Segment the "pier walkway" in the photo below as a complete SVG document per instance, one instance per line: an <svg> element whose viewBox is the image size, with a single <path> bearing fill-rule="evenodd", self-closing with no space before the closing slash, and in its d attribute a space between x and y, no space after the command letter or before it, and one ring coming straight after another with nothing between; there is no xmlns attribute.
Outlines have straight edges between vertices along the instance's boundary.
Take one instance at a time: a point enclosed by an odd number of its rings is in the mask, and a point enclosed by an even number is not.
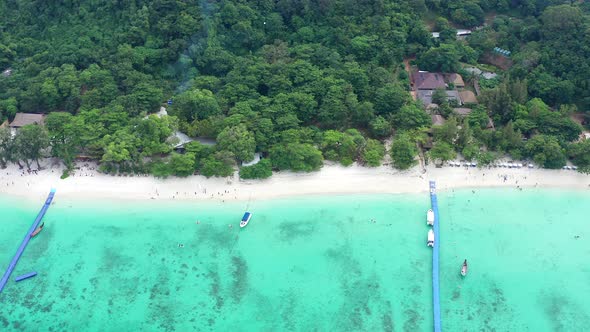
<svg viewBox="0 0 590 332"><path fill-rule="evenodd" d="M432 260L432 277L433 299L434 332L441 332L440 303L439 280L439 258L440 236L440 231L439 226L440 222L439 215L435 181L430 181L430 190L431 206L434 213L434 222L433 229L435 237Z"/></svg>
<svg viewBox="0 0 590 332"><path fill-rule="evenodd" d="M55 189L51 189L51 190L43 206L32 225L26 234L25 237L9 265L0 282L0 293L3 290L18 262L20 258L31 238L31 234L38 226L48 209L52 201L55 194Z"/></svg>

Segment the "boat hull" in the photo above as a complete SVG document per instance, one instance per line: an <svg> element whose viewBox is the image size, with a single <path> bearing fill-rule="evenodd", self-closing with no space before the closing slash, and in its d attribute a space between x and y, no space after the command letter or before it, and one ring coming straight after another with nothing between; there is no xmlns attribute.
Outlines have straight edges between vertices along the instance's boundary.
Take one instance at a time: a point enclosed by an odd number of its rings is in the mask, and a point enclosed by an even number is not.
<svg viewBox="0 0 590 332"><path fill-rule="evenodd" d="M428 232L427 245L427 246L432 247L434 247L434 243L435 239L434 232L431 228Z"/></svg>
<svg viewBox="0 0 590 332"><path fill-rule="evenodd" d="M39 228L37 228L33 233L32 232L30 236L31 238L36 236L37 235L41 232L43 228L41 227Z"/></svg>
<svg viewBox="0 0 590 332"><path fill-rule="evenodd" d="M434 219L435 219L433 210L429 209L427 213L427 225L433 226L434 224Z"/></svg>
<svg viewBox="0 0 590 332"><path fill-rule="evenodd" d="M242 228L248 225L249 222L252 216L252 214L248 212L246 212L243 217L240 223L240 227Z"/></svg>

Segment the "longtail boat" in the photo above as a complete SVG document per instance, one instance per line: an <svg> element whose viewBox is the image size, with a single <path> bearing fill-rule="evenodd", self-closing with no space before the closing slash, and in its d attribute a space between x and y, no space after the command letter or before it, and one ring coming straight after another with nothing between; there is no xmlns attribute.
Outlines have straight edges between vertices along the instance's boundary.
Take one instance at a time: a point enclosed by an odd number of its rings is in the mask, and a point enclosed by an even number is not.
<svg viewBox="0 0 590 332"><path fill-rule="evenodd" d="M461 269L461 274L464 278L465 277L468 271L468 267L466 259L465 259Z"/></svg>
<svg viewBox="0 0 590 332"><path fill-rule="evenodd" d="M34 237L42 230L44 226L44 221L39 227L32 232L30 236L33 237Z"/></svg>

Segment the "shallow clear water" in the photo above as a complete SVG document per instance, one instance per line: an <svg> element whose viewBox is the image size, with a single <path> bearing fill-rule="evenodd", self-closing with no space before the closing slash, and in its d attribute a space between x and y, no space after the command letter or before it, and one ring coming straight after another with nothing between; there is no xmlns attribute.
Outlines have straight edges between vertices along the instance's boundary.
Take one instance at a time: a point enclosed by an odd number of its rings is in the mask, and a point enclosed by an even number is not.
<svg viewBox="0 0 590 332"><path fill-rule="evenodd" d="M430 207L428 194L400 195L317 196L245 203L177 202L84 202L60 199L59 192L45 219L45 230L30 243L0 298L0 330L106 331L142 330L147 331L262 331L425 331L432 330L431 250L426 245L425 211ZM551 331L581 330L590 323L590 310L585 306L590 290L590 247L586 242L590 235L585 219L590 193L553 191L519 191L503 189L439 193L441 224L441 291L442 323L444 330ZM9 197L0 197L0 208L4 211L0 226L0 269L4 270L44 201L23 203ZM245 230L237 226L246 208L254 214ZM39 276L16 284L14 276L36 270ZM463 280L458 274L464 257L469 260L470 274Z"/></svg>

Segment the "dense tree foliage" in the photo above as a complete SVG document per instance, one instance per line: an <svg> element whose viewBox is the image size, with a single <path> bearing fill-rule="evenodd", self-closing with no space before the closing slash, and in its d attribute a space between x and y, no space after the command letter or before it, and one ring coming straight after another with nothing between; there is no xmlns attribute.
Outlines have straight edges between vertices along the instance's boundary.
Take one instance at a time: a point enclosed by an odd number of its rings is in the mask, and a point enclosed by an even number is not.
<svg viewBox="0 0 590 332"><path fill-rule="evenodd" d="M417 163L416 158L418 151L416 144L407 134L400 134L395 137L392 143L391 150L391 155L393 163L395 167L403 170L409 168Z"/></svg>
<svg viewBox="0 0 590 332"><path fill-rule="evenodd" d="M438 160L444 162L452 159L456 157L456 153L451 144L446 142L440 141L434 144L433 148L429 152L431 160L437 161Z"/></svg>
<svg viewBox="0 0 590 332"><path fill-rule="evenodd" d="M36 162L39 169L39 160L42 156L43 150L49 146L49 138L46 130L42 127L38 125L26 125L21 128L13 138L11 134L10 130L4 127L0 128L0 164L4 166L9 162L14 162L23 168L23 162L29 170L32 162Z"/></svg>
<svg viewBox="0 0 590 332"><path fill-rule="evenodd" d="M212 1L169 0L93 2L0 1L3 22L0 31L0 71L11 69L0 77L0 118L12 120L17 112L47 113L46 127L24 127L13 138L0 129L0 165L15 162L28 166L46 154L62 159L69 171L76 157L83 156L100 161L102 171L112 173L152 173L158 176L186 176L196 173L208 176L230 176L242 161L251 161L256 151L265 157L260 165L244 168L241 174L245 178L266 177L270 170L312 171L321 168L324 158L348 165L355 162L370 166L379 165L385 152L381 141L395 133L391 154L396 167L409 168L426 142L425 133L432 124L430 116L408 93L409 78L400 61L405 57L414 57L421 70L461 72L461 64L487 60L495 46L513 51L509 60L513 66L491 84L482 84L481 104L464 119L449 119L453 112L440 91L433 99L442 103L437 111L448 119L447 125L432 130L434 145L430 155L446 161L456 150L468 158L488 160L502 153L535 160L552 169L564 163L566 155L583 165L583 144L574 143L583 129L568 117L575 110L585 111L590 105L590 45L588 5L573 1L436 0L366 1L272 1L234 0ZM216 138L215 147L197 143L179 144L177 130L194 137ZM456 27L480 27L489 12L490 21L465 40L456 39ZM432 17L440 38L432 38L424 19ZM150 115L165 105L170 116ZM496 130L490 130L492 118Z"/></svg>
<svg viewBox="0 0 590 332"><path fill-rule="evenodd" d="M383 144L377 140L372 139L368 139L364 148L361 154L361 161L363 165L371 167L375 167L380 166L385 155L386 150Z"/></svg>
<svg viewBox="0 0 590 332"><path fill-rule="evenodd" d="M572 158L574 163L578 166L580 171L584 173L590 173L590 140L585 140L571 145L568 152L570 157Z"/></svg>
<svg viewBox="0 0 590 332"><path fill-rule="evenodd" d="M553 169L560 168L565 165L566 161L565 152L555 137L543 135L536 135L526 143L525 148L527 155L531 157L536 163L544 167Z"/></svg>
<svg viewBox="0 0 590 332"><path fill-rule="evenodd" d="M242 167L239 172L240 178L245 179L263 179L272 176L272 162L268 159L262 159L256 165Z"/></svg>

